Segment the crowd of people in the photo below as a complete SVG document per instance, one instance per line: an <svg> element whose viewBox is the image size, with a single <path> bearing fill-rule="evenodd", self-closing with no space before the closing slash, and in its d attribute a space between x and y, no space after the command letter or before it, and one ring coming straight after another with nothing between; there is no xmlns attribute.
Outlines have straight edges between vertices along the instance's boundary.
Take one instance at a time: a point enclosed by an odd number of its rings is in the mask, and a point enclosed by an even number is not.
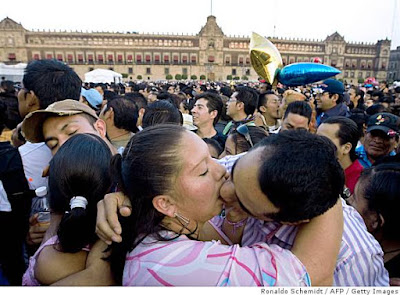
<svg viewBox="0 0 400 295"><path fill-rule="evenodd" d="M399 127L400 89L383 81L378 85L348 85L336 79L328 79L320 83L290 88L280 84L273 87L264 81L240 83L185 81L106 83L84 83L68 65L55 60L36 60L27 65L22 83L1 80L0 96L0 219L6 238L0 244L0 285L23 286L61 285L104 286L114 285L139 286L377 286L400 285L400 235L398 230L400 197ZM32 210L35 189L47 187L51 221L44 224Z"/></svg>

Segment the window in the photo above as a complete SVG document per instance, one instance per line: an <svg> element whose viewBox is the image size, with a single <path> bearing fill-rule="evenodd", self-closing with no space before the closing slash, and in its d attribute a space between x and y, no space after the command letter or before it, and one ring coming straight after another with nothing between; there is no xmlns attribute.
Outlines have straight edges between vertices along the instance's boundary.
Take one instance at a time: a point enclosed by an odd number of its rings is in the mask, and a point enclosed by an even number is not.
<svg viewBox="0 0 400 295"><path fill-rule="evenodd" d="M235 75L233 76L237 75L236 69L232 69L232 75Z"/></svg>
<svg viewBox="0 0 400 295"><path fill-rule="evenodd" d="M214 62L215 61L214 56L208 56L208 62Z"/></svg>
<svg viewBox="0 0 400 295"><path fill-rule="evenodd" d="M57 60L59 61L63 61L63 57L62 54L57 54Z"/></svg>
<svg viewBox="0 0 400 295"><path fill-rule="evenodd" d="M362 72L358 72L358 78L363 78L363 73Z"/></svg>
<svg viewBox="0 0 400 295"><path fill-rule="evenodd" d="M142 56L141 55L137 55L136 58L136 63L141 63L142 61Z"/></svg>
<svg viewBox="0 0 400 295"><path fill-rule="evenodd" d="M89 71L93 71L95 69L93 67L89 67Z"/></svg>
<svg viewBox="0 0 400 295"><path fill-rule="evenodd" d="M242 65L243 65L243 57L239 57L239 64Z"/></svg>
<svg viewBox="0 0 400 295"><path fill-rule="evenodd" d="M246 65L249 65L250 63L250 59L248 56L246 59Z"/></svg>
<svg viewBox="0 0 400 295"><path fill-rule="evenodd" d="M151 56L150 55L146 55L145 57L146 63L150 63L151 61Z"/></svg>
<svg viewBox="0 0 400 295"><path fill-rule="evenodd" d="M123 61L123 56L122 55L118 55L117 57L118 63L122 63Z"/></svg>
<svg viewBox="0 0 400 295"><path fill-rule="evenodd" d="M113 55L109 54L108 57L108 62L113 62Z"/></svg>
<svg viewBox="0 0 400 295"><path fill-rule="evenodd" d="M133 55L127 55L127 61L128 63L132 63L133 59Z"/></svg>
<svg viewBox="0 0 400 295"><path fill-rule="evenodd" d="M169 74L169 68L164 68L164 74L167 75Z"/></svg>
<svg viewBox="0 0 400 295"><path fill-rule="evenodd" d="M381 66L381 69L386 69L386 63L383 62Z"/></svg>
<svg viewBox="0 0 400 295"><path fill-rule="evenodd" d="M331 66L334 67L336 67L337 63L337 61L336 60L332 60L331 62Z"/></svg>
<svg viewBox="0 0 400 295"><path fill-rule="evenodd" d="M33 57L34 60L39 60L40 59L40 55L38 54L34 54Z"/></svg>
<svg viewBox="0 0 400 295"><path fill-rule="evenodd" d="M194 64L197 62L196 56L192 56L191 59L191 63Z"/></svg>
<svg viewBox="0 0 400 295"><path fill-rule="evenodd" d="M15 53L9 53L8 58L10 61L15 61L16 60L16 56Z"/></svg>
<svg viewBox="0 0 400 295"><path fill-rule="evenodd" d="M46 57L48 59L52 59L53 58L52 54L47 54Z"/></svg>
<svg viewBox="0 0 400 295"><path fill-rule="evenodd" d="M97 60L98 58L98 62L100 63L103 63L103 55L99 54Z"/></svg>
<svg viewBox="0 0 400 295"><path fill-rule="evenodd" d="M131 67L128 68L128 73L131 74L133 74L133 68Z"/></svg>
<svg viewBox="0 0 400 295"><path fill-rule="evenodd" d="M149 74L147 75L151 74L151 69L152 68L148 67L146 69L146 74Z"/></svg>
<svg viewBox="0 0 400 295"><path fill-rule="evenodd" d="M250 76L250 69L247 69L245 73L247 76Z"/></svg>
<svg viewBox="0 0 400 295"><path fill-rule="evenodd" d="M230 63L230 57L226 57L225 62L226 65L229 65Z"/></svg>
<svg viewBox="0 0 400 295"><path fill-rule="evenodd" d="M168 55L164 55L164 63L169 63L169 56Z"/></svg>
<svg viewBox="0 0 400 295"><path fill-rule="evenodd" d="M188 73L188 69L187 68L183 68L182 70L182 74L185 75L189 74Z"/></svg>
<svg viewBox="0 0 400 295"><path fill-rule="evenodd" d="M182 62L185 64L187 64L188 60L188 58L185 54L182 58Z"/></svg>
<svg viewBox="0 0 400 295"><path fill-rule="evenodd" d="M348 72L345 72L344 75L345 78L349 77L348 76Z"/></svg>
<svg viewBox="0 0 400 295"><path fill-rule="evenodd" d="M177 55L175 55L174 54L173 59L174 64L177 64L179 59Z"/></svg>
<svg viewBox="0 0 400 295"><path fill-rule="evenodd" d="M115 69L112 67L107 68L112 71Z"/></svg>
<svg viewBox="0 0 400 295"><path fill-rule="evenodd" d="M159 56L158 54L154 56L155 62L155 63L159 63L160 61L160 54Z"/></svg>
<svg viewBox="0 0 400 295"><path fill-rule="evenodd" d="M73 61L73 55L72 54L68 54L67 57L67 61L70 63L74 62ZM92 57L91 61L93 61L93 56L90 57Z"/></svg>
<svg viewBox="0 0 400 295"><path fill-rule="evenodd" d="M354 72L351 72L350 75L351 78L354 78L355 74Z"/></svg>
<svg viewBox="0 0 400 295"><path fill-rule="evenodd" d="M78 61L79 63L83 63L83 54L78 54Z"/></svg>

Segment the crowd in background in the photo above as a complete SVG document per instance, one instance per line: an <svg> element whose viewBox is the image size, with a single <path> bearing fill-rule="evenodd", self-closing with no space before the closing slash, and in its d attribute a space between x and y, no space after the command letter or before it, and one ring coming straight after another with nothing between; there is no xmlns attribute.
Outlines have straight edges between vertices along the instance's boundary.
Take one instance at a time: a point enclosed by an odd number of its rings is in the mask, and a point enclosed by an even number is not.
<svg viewBox="0 0 400 295"><path fill-rule="evenodd" d="M334 79L297 87L273 86L262 80L254 82L178 81L131 81L124 83L84 83L70 67L56 60L40 60L28 64L22 83L1 79L0 90L0 221L8 239L0 245L0 285L203 285L212 286L289 285L384 286L400 284L400 244L398 208L400 204L400 167L398 155L400 151L400 86L381 81L378 85L349 85ZM44 186L48 188L51 220L44 225L31 210L36 189ZM307 224L298 230L297 224Z"/></svg>

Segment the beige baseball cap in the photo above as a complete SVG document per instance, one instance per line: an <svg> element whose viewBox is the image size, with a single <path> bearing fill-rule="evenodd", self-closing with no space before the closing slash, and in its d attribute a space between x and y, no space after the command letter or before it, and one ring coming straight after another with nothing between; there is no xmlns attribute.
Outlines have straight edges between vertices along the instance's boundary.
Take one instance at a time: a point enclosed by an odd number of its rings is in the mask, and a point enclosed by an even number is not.
<svg viewBox="0 0 400 295"><path fill-rule="evenodd" d="M23 121L21 128L23 136L29 141L33 143L44 142L43 129L43 124L47 118L57 116L70 116L80 114L86 114L91 116L96 119L99 119L96 113L93 109L86 105L76 100L68 99L56 102L50 105L44 110L39 110L32 112L27 115Z"/></svg>

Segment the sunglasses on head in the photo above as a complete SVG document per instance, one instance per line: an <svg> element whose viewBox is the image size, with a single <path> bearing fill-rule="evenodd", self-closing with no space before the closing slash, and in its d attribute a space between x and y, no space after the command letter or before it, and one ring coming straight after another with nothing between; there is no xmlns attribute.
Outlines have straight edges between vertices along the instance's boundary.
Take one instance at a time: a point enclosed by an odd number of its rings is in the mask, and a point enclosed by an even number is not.
<svg viewBox="0 0 400 295"><path fill-rule="evenodd" d="M239 126L238 126L236 130L237 132L238 133L244 136L246 140L250 145L252 147L254 146L250 136L249 130L247 125L243 124Z"/></svg>

